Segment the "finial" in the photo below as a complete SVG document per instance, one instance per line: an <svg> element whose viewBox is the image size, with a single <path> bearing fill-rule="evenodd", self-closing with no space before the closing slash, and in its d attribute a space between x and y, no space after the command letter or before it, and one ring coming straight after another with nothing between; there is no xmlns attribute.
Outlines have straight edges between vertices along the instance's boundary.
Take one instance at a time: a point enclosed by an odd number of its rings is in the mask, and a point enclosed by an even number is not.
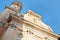
<svg viewBox="0 0 60 40"><path fill-rule="evenodd" d="M22 8L22 3L17 0L16 1L11 4L17 5L21 10Z"/></svg>

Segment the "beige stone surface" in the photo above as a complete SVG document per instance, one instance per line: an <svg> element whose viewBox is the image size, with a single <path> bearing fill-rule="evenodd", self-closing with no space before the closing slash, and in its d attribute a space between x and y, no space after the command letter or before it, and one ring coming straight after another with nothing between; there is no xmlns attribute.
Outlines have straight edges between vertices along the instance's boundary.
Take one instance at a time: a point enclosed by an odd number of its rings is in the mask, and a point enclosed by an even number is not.
<svg viewBox="0 0 60 40"><path fill-rule="evenodd" d="M20 18L15 16L13 17L13 20L11 21L11 24L13 24L16 25L16 28L13 28L9 26L8 30L6 32L3 38L2 38L2 40L58 40L58 37L60 36L54 33L52 30L49 26L43 23L41 20L41 18L38 18L32 15L29 12L30 16L28 15L28 13L27 13L24 15L24 18L22 19L19 18ZM17 35L21 33L23 34L20 35L20 37ZM34 17L36 19L36 23L35 24ZM23 20L23 19L25 19ZM37 16L38 16L38 15ZM18 22L19 21L19 22ZM41 22L42 22L42 23ZM36 24L37 23L37 24Z"/></svg>
<svg viewBox="0 0 60 40"><path fill-rule="evenodd" d="M3 17L5 14L4 14L6 11L9 11L12 14L10 15L12 20L10 23L10 24L13 24L13 25L9 25L8 28L5 34L4 35L1 40L58 40L58 37L60 37L59 35L54 33L53 30L50 28L50 26L46 25L44 22L42 22L42 20L41 20L41 16L36 13L32 12L31 10L29 10L26 12L26 14L24 14L24 15L22 14L22 16L20 14L17 16L18 13L16 11L14 11L8 8L5 9L1 16ZM3 15L3 16L2 15ZM20 16L19 16L20 15ZM22 17L23 16L23 17Z"/></svg>

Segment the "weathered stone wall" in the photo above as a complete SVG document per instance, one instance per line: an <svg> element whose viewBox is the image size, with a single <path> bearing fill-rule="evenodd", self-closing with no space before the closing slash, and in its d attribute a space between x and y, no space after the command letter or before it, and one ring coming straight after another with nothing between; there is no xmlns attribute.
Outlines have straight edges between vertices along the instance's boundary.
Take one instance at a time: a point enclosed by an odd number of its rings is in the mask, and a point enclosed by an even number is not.
<svg viewBox="0 0 60 40"><path fill-rule="evenodd" d="M58 40L58 37L52 35L43 31L33 27L33 26L24 25L23 28L23 39L28 40Z"/></svg>

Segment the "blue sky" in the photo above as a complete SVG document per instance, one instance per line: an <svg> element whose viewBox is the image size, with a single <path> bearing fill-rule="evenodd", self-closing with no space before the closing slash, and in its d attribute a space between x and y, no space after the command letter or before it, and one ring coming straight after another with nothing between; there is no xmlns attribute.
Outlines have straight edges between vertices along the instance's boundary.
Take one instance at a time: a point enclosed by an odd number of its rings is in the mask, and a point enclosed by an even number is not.
<svg viewBox="0 0 60 40"><path fill-rule="evenodd" d="M42 21L51 27L56 34L60 34L60 0L17 0L21 2L23 7L22 8L21 12L23 13L27 13L25 12L30 9L31 10L42 16ZM4 10L5 6L10 6L13 1L16 1L14 0L0 0L0 12L2 12Z"/></svg>

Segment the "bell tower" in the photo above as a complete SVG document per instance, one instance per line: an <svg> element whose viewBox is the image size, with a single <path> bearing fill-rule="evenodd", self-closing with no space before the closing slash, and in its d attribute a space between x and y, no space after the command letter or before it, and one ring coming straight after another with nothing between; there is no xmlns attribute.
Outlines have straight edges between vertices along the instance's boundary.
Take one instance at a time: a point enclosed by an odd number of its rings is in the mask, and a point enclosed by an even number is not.
<svg viewBox="0 0 60 40"><path fill-rule="evenodd" d="M8 6L5 7L5 9L8 8L8 9L16 12L20 12L21 8L22 10L22 5L19 1L15 1L14 3L13 1L10 7Z"/></svg>
<svg viewBox="0 0 60 40"><path fill-rule="evenodd" d="M8 27L10 22L11 22L10 15L13 14L13 15L20 14L20 10L22 9L22 4L20 2L16 1L12 3L11 6L6 6L4 10L0 15L0 38L1 36L0 40L1 40L1 39L3 35L4 32L5 34L5 30L6 31Z"/></svg>
<svg viewBox="0 0 60 40"><path fill-rule="evenodd" d="M11 6L6 6L4 10L1 15L2 15L1 18L4 17L6 17L7 13L8 15L11 14L16 15L20 14L21 8L22 10L22 4L18 1L14 1L16 2L12 2Z"/></svg>

